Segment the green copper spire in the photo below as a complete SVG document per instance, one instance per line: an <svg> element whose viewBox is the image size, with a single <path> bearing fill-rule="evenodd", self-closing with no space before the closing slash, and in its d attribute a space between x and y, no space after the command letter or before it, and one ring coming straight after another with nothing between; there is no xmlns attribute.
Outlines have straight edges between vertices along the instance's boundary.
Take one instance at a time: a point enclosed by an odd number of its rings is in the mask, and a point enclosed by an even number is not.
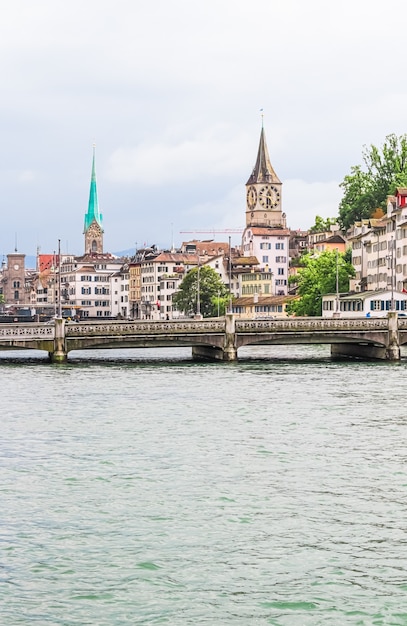
<svg viewBox="0 0 407 626"><path fill-rule="evenodd" d="M85 233L88 229L94 220L103 230L102 223L102 215L99 211L97 191L96 177L95 164L95 145L93 148L93 152L92 171L89 200L87 213L85 214L84 231Z"/></svg>

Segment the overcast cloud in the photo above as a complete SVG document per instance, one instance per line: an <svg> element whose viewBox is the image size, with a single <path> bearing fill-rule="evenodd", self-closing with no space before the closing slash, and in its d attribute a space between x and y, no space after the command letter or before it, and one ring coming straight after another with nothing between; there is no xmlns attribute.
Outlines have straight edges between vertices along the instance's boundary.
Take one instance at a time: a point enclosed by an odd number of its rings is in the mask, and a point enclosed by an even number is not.
<svg viewBox="0 0 407 626"><path fill-rule="evenodd" d="M308 228L317 215L335 217L341 196L340 183L353 165L360 163L363 145L381 145L388 134L406 134L407 93L403 28L407 12L404 0L340 0L250 0L154 0L4 0L1 7L0 36L1 97L0 102L1 155L0 160L0 253L6 254L14 249L16 234L19 250L32 255L39 245L42 252L53 252L60 238L63 251L83 253L83 222L88 200L93 145L95 141L99 204L104 217L105 249L113 252L152 242L164 248L191 236L179 232L244 228L245 220L245 185L255 161L261 126L260 109L264 109L264 123L271 161L283 184L283 206L290 228ZM206 238L205 233L196 232L196 238Z"/></svg>

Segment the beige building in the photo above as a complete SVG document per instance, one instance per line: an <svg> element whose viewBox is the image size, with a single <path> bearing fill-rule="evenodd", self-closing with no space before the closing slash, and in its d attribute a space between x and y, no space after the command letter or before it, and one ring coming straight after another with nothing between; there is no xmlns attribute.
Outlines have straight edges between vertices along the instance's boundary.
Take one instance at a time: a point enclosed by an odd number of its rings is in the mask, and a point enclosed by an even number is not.
<svg viewBox="0 0 407 626"><path fill-rule="evenodd" d="M256 293L251 296L244 296L237 298L233 301L233 305L232 310L236 317L259 319L287 318L286 308L287 304L297 297L296 296L284 295L285 296L262 295Z"/></svg>

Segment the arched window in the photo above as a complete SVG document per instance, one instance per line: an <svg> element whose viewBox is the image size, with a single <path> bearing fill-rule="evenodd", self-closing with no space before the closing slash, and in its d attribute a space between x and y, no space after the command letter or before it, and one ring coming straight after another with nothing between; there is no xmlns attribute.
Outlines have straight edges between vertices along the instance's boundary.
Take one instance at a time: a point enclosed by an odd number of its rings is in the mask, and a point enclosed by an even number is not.
<svg viewBox="0 0 407 626"><path fill-rule="evenodd" d="M92 252L97 252L97 244L96 240L93 240L92 243Z"/></svg>

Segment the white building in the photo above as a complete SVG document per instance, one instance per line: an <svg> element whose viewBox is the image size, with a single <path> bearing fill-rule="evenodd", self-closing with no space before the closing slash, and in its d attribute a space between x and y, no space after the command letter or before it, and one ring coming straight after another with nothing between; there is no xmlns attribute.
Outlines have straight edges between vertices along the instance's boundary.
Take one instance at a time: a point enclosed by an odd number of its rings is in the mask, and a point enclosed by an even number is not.
<svg viewBox="0 0 407 626"><path fill-rule="evenodd" d="M356 222L348 232L348 239L352 246L352 262L355 268L356 276L351 282L351 289L356 291L393 289L394 291L403 292L407 287L407 188L398 188L394 196L389 196L387 206L387 213L381 219L372 219Z"/></svg>
<svg viewBox="0 0 407 626"><path fill-rule="evenodd" d="M173 312L172 297L186 273L191 269L198 266L198 255L189 253L162 252L155 257L141 261L140 266L141 279L140 281L141 303L141 319L151 319L156 320L169 318L173 318Z"/></svg>
<svg viewBox="0 0 407 626"><path fill-rule="evenodd" d="M124 263L110 254L102 254L92 253L78 257L70 256L63 259L61 265L61 294L63 306L75 308L81 318L108 318L113 316L112 289L112 277L117 274ZM116 305L116 316L119 310Z"/></svg>
<svg viewBox="0 0 407 626"><path fill-rule="evenodd" d="M386 317L389 311L394 310L403 315L407 312L407 293L401 293L397 291L384 290L376 291L355 292L347 294L327 294L322 297L322 314L323 318L342 317L346 318L365 317Z"/></svg>

